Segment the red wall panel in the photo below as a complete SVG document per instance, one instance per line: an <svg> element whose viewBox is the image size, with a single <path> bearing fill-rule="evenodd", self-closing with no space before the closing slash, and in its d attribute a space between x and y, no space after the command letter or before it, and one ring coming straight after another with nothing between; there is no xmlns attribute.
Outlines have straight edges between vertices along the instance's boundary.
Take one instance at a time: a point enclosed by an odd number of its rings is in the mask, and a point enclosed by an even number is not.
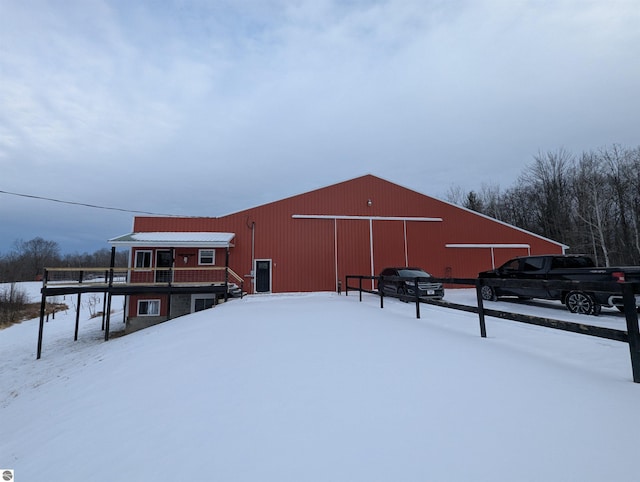
<svg viewBox="0 0 640 482"><path fill-rule="evenodd" d="M337 220L337 230L338 250L337 257L339 278L344 282L347 275L371 275L371 265L369 227L369 220Z"/></svg>
<svg viewBox="0 0 640 482"><path fill-rule="evenodd" d="M385 267L406 266L404 221L387 221L372 221L373 237L374 267L374 271L377 276Z"/></svg>
<svg viewBox="0 0 640 482"><path fill-rule="evenodd" d="M529 244L532 254L562 253L561 245L491 219L402 187L371 175L361 177L219 218L183 218L135 217L134 231L215 231L236 233L230 255L230 267L246 280L245 289L251 293L252 243L254 238L255 259L272 259L272 291L277 292L336 290L336 263L338 276L343 282L347 274L371 274L370 219L296 219L293 215L351 216L372 217L374 275L388 265L405 265L405 230L403 221L376 220L375 217L414 217L441 218L441 221L406 221L406 246L409 265L421 267L439 277L475 277L479 271L491 268L491 251L487 248L450 248L448 244ZM497 266L513 255L528 254L526 249L502 248L493 250Z"/></svg>

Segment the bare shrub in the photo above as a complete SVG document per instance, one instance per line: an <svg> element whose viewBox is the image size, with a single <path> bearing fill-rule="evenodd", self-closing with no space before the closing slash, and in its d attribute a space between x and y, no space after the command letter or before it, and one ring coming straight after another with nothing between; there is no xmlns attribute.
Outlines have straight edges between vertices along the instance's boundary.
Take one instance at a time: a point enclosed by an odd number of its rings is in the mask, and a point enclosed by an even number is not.
<svg viewBox="0 0 640 482"><path fill-rule="evenodd" d="M0 327L8 326L8 325L22 321L21 315L28 304L28 297L24 291L17 287L15 283L11 283L10 285L0 290Z"/></svg>

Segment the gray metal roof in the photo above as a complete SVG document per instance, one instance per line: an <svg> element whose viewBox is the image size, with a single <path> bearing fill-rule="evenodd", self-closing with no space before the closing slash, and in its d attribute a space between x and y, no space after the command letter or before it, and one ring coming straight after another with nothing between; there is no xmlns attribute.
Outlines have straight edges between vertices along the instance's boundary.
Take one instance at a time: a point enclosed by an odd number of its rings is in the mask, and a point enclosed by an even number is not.
<svg viewBox="0 0 640 482"><path fill-rule="evenodd" d="M113 238L108 241L112 246L123 247L136 247L140 246L153 247L232 247L233 245L231 242L235 236L235 233L218 232L135 232Z"/></svg>

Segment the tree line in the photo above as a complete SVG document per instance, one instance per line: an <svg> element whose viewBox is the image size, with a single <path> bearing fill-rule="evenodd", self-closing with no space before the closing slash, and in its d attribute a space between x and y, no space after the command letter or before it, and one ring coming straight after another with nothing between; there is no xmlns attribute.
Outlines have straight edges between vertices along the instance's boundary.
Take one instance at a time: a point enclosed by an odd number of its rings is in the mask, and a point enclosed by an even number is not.
<svg viewBox="0 0 640 482"><path fill-rule="evenodd" d="M446 197L449 201L569 246L569 253L589 254L598 265L640 265L640 147L630 148L615 145L575 155L563 149L537 154L519 177L514 186L503 191L496 185L483 185L479 191L464 192L458 187L451 187Z"/></svg>
<svg viewBox="0 0 640 482"><path fill-rule="evenodd" d="M0 282L34 281L44 274L44 268L53 268L68 267L72 268L81 267L92 268L96 267L105 268L110 266L111 256L111 250L106 248L100 249L92 253L61 254L60 247L57 242L37 237L30 240L16 240L12 251L0 256ZM128 252L116 251L115 266L120 267L127 267Z"/></svg>

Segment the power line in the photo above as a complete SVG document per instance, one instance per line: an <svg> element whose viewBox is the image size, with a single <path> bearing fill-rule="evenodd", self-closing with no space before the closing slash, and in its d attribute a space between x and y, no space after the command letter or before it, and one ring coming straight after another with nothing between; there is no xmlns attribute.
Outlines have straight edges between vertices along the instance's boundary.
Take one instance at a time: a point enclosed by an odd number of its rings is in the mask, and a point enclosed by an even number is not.
<svg viewBox="0 0 640 482"><path fill-rule="evenodd" d="M138 214L144 214L158 216L177 217L181 215L158 213L150 212L146 211L132 210L114 207L96 205L92 204L77 202L63 200L39 196L21 193L11 192L0 190L0 194L10 195L20 197L35 199L64 204L73 205L98 209L117 211Z"/></svg>

